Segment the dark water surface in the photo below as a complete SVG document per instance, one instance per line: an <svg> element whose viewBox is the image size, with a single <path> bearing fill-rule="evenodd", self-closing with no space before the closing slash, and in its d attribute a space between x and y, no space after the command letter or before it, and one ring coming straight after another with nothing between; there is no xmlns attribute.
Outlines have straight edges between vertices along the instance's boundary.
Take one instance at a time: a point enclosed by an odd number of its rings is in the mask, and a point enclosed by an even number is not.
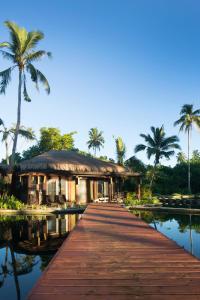
<svg viewBox="0 0 200 300"><path fill-rule="evenodd" d="M200 215L176 214L145 211L135 211L134 213L146 222L152 227L154 228L176 242L180 246L195 256L200 259Z"/></svg>
<svg viewBox="0 0 200 300"><path fill-rule="evenodd" d="M81 216L77 214L67 214L69 215L57 216L0 216L0 299L4 300L26 299L27 295L40 276L45 267L46 267L68 234L73 228Z"/></svg>

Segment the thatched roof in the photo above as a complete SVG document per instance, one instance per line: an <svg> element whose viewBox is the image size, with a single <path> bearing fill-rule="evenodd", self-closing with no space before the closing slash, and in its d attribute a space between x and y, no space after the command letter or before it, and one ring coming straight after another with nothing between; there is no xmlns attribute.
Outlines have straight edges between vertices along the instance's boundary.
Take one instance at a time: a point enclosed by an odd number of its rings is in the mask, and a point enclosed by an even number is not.
<svg viewBox="0 0 200 300"><path fill-rule="evenodd" d="M80 154L74 151L66 151L64 150L60 151L53 150L46 152L33 158L22 162L20 165L21 172L35 171L38 172L56 172L60 171L72 174L93 175L108 175L129 176L139 176L139 173L134 173L124 167L110 162L106 162L98 159Z"/></svg>

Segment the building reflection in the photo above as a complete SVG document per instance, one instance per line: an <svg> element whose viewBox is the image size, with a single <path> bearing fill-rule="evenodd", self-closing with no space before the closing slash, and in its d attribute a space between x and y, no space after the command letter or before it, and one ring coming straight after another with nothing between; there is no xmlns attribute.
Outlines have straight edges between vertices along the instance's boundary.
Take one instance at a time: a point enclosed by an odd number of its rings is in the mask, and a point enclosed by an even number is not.
<svg viewBox="0 0 200 300"><path fill-rule="evenodd" d="M11 217L5 218L0 216L0 250L4 257L1 257L0 274L0 288L3 288L5 282L9 276L13 277L15 285L16 295L16 299L21 300L21 294L19 281L18 277L32 272L34 267L40 260L40 268L42 272L47 265L56 251L57 251L68 234L74 227L81 216L77 214L45 216L40 217L32 216L20 217L22 216Z"/></svg>
<svg viewBox="0 0 200 300"><path fill-rule="evenodd" d="M80 215L76 214L67 214L69 215L44 216L40 219L33 217L27 217L26 220L22 220L17 222L11 222L9 225L9 229L6 225L6 235L12 242L15 251L20 252L37 254L45 252L55 252L59 248L63 241L76 224L80 217Z"/></svg>

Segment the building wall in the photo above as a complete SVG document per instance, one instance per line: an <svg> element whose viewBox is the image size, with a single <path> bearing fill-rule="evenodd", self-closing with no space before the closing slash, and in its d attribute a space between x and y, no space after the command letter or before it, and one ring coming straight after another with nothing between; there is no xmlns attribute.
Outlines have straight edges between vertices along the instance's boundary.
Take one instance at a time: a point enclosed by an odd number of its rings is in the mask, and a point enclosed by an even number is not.
<svg viewBox="0 0 200 300"><path fill-rule="evenodd" d="M72 177L60 176L53 174L49 174L48 176L44 174L29 173L22 176L21 179L21 183L24 184L26 183L27 187L24 186L22 189L24 194L28 195L28 201L41 204L47 199L50 203L57 202L59 196L63 199L72 203L75 202L78 204L85 204L94 200L98 198L105 197L110 197L110 199L116 190L117 186L112 178L102 178Z"/></svg>

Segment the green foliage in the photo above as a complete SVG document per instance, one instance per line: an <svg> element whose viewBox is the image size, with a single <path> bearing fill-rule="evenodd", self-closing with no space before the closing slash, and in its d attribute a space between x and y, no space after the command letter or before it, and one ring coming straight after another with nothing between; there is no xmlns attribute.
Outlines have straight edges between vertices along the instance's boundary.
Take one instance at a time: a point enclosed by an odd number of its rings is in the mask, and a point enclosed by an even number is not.
<svg viewBox="0 0 200 300"><path fill-rule="evenodd" d="M136 194L132 192L133 193L127 193L127 196L124 202L126 206L133 206L142 205L155 204L159 204L159 202L158 198L155 197L147 197L147 194L146 195L147 198L142 198L141 200L137 199Z"/></svg>
<svg viewBox="0 0 200 300"><path fill-rule="evenodd" d="M200 128L200 109L194 110L193 109L193 105L189 104L184 104L186 105L183 105L181 110L180 112L180 116L181 116L174 124L174 126L179 126L179 130L184 132L187 133L188 151L188 162L187 160L188 166L188 193L191 193L191 185L190 166L190 152L191 132L194 124L197 128ZM198 151L197 153L193 154L199 157Z"/></svg>
<svg viewBox="0 0 200 300"><path fill-rule="evenodd" d="M57 128L48 128L44 127L40 129L40 138L37 144L33 146L31 146L28 150L24 151L23 152L23 159L29 159L44 152L51 150L70 150L74 148L74 134L77 132L71 132L67 134L62 135L59 129Z"/></svg>
<svg viewBox="0 0 200 300"><path fill-rule="evenodd" d="M135 147L135 151L136 153L140 151L146 150L147 156L149 160L153 155L154 157L154 161L155 165L159 164L160 160L164 157L164 158L168 159L173 155L175 154L175 149L180 149L180 147L178 143L179 141L178 137L174 135L172 136L166 137L166 134L164 130L164 126L159 127L161 128L156 128L152 126L151 128L152 136L150 134L146 135L144 134L140 134L141 137L145 140L145 144L140 144Z"/></svg>
<svg viewBox="0 0 200 300"><path fill-rule="evenodd" d="M194 124L198 127L200 127L200 109L198 109L194 111L193 109L193 105L191 104L186 104L182 106L180 113L181 117L175 122L174 121L174 126L180 125L180 131L183 131L188 132L192 130L193 123Z"/></svg>
<svg viewBox="0 0 200 300"><path fill-rule="evenodd" d="M150 129L151 129L152 135L148 134L149 135L141 134L139 135L144 139L145 143L146 144L140 144L136 145L135 149L135 153L145 150L148 158L149 160L153 155L154 159L154 168L152 168L150 184L149 185L152 190L153 183L156 175L157 170L157 166L159 165L161 159L163 158L168 159L175 154L175 150L180 148L179 143L178 145L179 140L177 136L173 135L173 136L166 137L166 134L164 130L164 126L158 127L156 128L152 126Z"/></svg>
<svg viewBox="0 0 200 300"><path fill-rule="evenodd" d="M98 157L98 158L103 161L115 163L114 159L110 158L109 158L106 156L102 156Z"/></svg>
<svg viewBox="0 0 200 300"><path fill-rule="evenodd" d="M16 165L22 161L22 158L20 153L18 152L16 152L14 158L14 164ZM6 164L7 164L7 159L2 159L1 163ZM11 159L11 154L8 158L8 161L12 160Z"/></svg>
<svg viewBox="0 0 200 300"><path fill-rule="evenodd" d="M89 149L92 148L94 152L94 153L96 157L96 151L99 150L100 152L100 148L103 147L103 146L105 142L103 135L103 132L98 130L98 128L91 128L89 131L89 139L87 143Z"/></svg>
<svg viewBox="0 0 200 300"><path fill-rule="evenodd" d="M42 153L40 149L38 144L36 145L34 145L30 147L26 150L22 152L22 158L23 160L30 159L33 157L38 155Z"/></svg>
<svg viewBox="0 0 200 300"><path fill-rule="evenodd" d="M24 204L12 195L12 196L9 195L5 193L4 194L0 196L0 209L16 209L18 210L24 208Z"/></svg>
<svg viewBox="0 0 200 300"><path fill-rule="evenodd" d="M124 164L124 160L126 152L126 147L121 137L117 137L115 140L116 146L117 162L118 164L122 165Z"/></svg>
<svg viewBox="0 0 200 300"><path fill-rule="evenodd" d="M51 150L65 150L72 149L74 146L74 140L73 135L77 132L71 132L67 134L62 135L59 129L57 128L45 128L45 127L40 129L40 137L39 146L42 152L48 151Z"/></svg>
<svg viewBox="0 0 200 300"><path fill-rule="evenodd" d="M137 156L132 156L132 157L125 161L125 166L131 169L132 171L141 173L145 173L146 169L146 168L145 164L139 159L135 157Z"/></svg>
<svg viewBox="0 0 200 300"><path fill-rule="evenodd" d="M33 63L40 60L44 57L49 57L52 55L50 53L43 50L36 50L36 47L40 41L44 38L44 34L39 31L32 31L28 32L25 28L19 27L16 23L9 21L4 22L4 23L8 30L9 34L9 41L7 42L0 43L0 54L2 54L3 58L11 62L11 66L3 71L0 72L0 93L5 94L7 88L11 80L11 75L13 72L13 70L17 70L18 80L18 92L17 119L13 142L12 153L10 164L10 166L13 170L14 164L14 160L17 147L18 135L20 134L21 112L21 100L23 96L24 100L30 102L31 100L28 93L26 83L28 74L38 90L39 88L38 83L41 83L48 95L50 92L50 87L48 81L44 75L40 70L36 69ZM7 156L7 164L8 162L8 154Z"/></svg>
<svg viewBox="0 0 200 300"><path fill-rule="evenodd" d="M180 164L188 162L187 161L187 159L184 153L183 152L179 152L176 157L177 159L177 164Z"/></svg>
<svg viewBox="0 0 200 300"><path fill-rule="evenodd" d="M1 82L0 83L0 93L5 93L6 89L8 85L11 80L11 72L17 67L22 73L22 81L24 100L30 102L31 100L27 92L26 83L26 73L30 75L31 79L36 85L38 89L38 82L41 83L48 94L50 93L50 89L49 84L47 80L43 74L39 70L34 67L33 62L41 60L44 56L51 57L50 53L43 50L35 50L38 43L44 38L44 34L39 31L32 31L28 32L25 28L20 27L15 23L7 20L4 24L8 29L10 36L9 42L0 43L0 48L6 50L0 50L0 54L2 54L3 58L8 60L12 62L12 66L1 72L0 73Z"/></svg>
<svg viewBox="0 0 200 300"><path fill-rule="evenodd" d="M194 150L192 153L192 158L191 156L190 163L193 164L200 164L200 152L198 150Z"/></svg>
<svg viewBox="0 0 200 300"><path fill-rule="evenodd" d="M142 199L147 200L148 200L152 198L152 193L151 189L147 186L143 186L141 190L141 195Z"/></svg>

